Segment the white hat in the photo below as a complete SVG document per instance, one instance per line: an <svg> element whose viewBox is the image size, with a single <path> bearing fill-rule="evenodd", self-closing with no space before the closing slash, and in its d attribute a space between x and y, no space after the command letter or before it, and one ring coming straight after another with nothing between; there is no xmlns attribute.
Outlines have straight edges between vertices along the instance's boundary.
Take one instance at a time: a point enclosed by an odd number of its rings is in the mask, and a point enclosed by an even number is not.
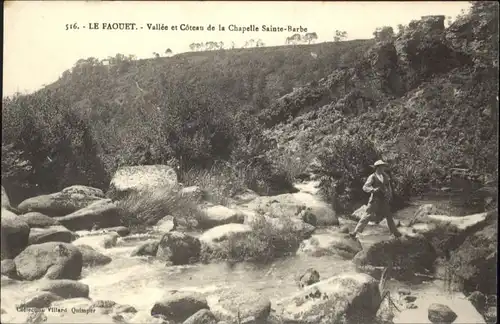
<svg viewBox="0 0 500 324"><path fill-rule="evenodd" d="M380 160L376 161L373 165L373 167L376 167L384 165L388 165L387 163L382 160Z"/></svg>

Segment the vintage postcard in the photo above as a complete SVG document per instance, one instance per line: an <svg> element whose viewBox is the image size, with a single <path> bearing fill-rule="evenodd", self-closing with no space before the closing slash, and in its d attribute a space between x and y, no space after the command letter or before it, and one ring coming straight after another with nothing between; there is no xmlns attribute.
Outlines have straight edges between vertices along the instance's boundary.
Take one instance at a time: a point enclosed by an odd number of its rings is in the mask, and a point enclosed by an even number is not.
<svg viewBox="0 0 500 324"><path fill-rule="evenodd" d="M1 323L330 324L497 323L498 53L498 3L493 1L324 2L132 1L5 1L2 100Z"/></svg>

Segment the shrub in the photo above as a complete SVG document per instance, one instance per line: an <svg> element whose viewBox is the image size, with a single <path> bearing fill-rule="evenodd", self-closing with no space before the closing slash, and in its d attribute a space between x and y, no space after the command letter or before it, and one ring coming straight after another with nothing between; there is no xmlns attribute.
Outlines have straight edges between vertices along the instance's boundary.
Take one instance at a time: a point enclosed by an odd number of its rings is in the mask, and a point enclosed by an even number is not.
<svg viewBox="0 0 500 324"><path fill-rule="evenodd" d="M197 207L195 203L184 197L182 197L177 193L167 190L157 190L150 192L132 193L116 202L122 216L122 224L127 227L138 228L142 226L149 226L154 225L163 218L169 215L175 217L178 222L184 224L188 227L192 227L197 225L200 218L201 212Z"/></svg>
<svg viewBox="0 0 500 324"><path fill-rule="evenodd" d="M247 261L257 263L266 263L271 262L277 258L289 255L295 253L301 242L301 237L294 228L292 222L286 217L280 218L280 222L281 226L276 226L276 223L270 221L264 217L260 217L251 224L252 231L244 236L231 236L227 240L219 243L213 250L205 246L203 256L205 262L211 260L224 260L232 262L238 262Z"/></svg>
<svg viewBox="0 0 500 324"><path fill-rule="evenodd" d="M339 135L331 138L327 145L318 156L321 166L320 175L321 179L320 188L326 199L332 203L335 210L340 212L347 211L352 208L352 203L361 198L366 196L362 191L363 181L372 171L370 166L379 158L379 154L375 148L374 144L366 137L359 135L351 136Z"/></svg>

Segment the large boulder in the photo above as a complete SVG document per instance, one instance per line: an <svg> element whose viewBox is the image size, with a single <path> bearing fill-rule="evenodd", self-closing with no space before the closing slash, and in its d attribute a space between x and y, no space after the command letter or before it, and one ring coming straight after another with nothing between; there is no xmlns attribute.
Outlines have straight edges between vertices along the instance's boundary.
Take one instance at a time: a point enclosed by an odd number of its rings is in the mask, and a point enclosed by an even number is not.
<svg viewBox="0 0 500 324"><path fill-rule="evenodd" d="M29 212L38 212L52 217L63 216L74 212L104 198L92 195L86 195L81 193L69 191L70 192L61 192L63 191L29 198L19 204L17 208L21 214L25 214Z"/></svg>
<svg viewBox="0 0 500 324"><path fill-rule="evenodd" d="M227 224L214 227L204 232L199 238L200 241L206 244L210 245L218 243L226 240L231 237L238 236L244 236L252 231L252 229L249 225L232 223L234 224Z"/></svg>
<svg viewBox="0 0 500 324"><path fill-rule="evenodd" d="M339 256L345 259L353 259L356 254L362 250L362 247L359 241L354 240L345 234L327 233L329 234L315 234L309 239L302 242L296 254L303 254L318 257L329 255L334 255Z"/></svg>
<svg viewBox="0 0 500 324"><path fill-rule="evenodd" d="M89 286L80 282L72 280L63 279L61 280L49 280L41 283L38 289L41 291L45 291L50 292L59 296L65 299L74 298L89 298Z"/></svg>
<svg viewBox="0 0 500 324"><path fill-rule="evenodd" d="M12 259L20 253L28 244L30 229L28 225L20 218L15 214L3 208L2 207L1 212L1 259Z"/></svg>
<svg viewBox="0 0 500 324"><path fill-rule="evenodd" d="M164 261L170 262L174 265L180 265L193 263L198 261L199 259L201 248L201 244L198 238L189 235L184 233L176 232L171 232L164 234L159 243L156 255L157 258Z"/></svg>
<svg viewBox="0 0 500 324"><path fill-rule="evenodd" d="M437 256L435 249L425 237L421 235L406 235L398 239L394 238L383 240L372 245L366 249L357 253L353 260L356 265L361 268L364 266L386 267L390 260L394 267L399 269L404 272L407 271L424 273L428 270L432 269Z"/></svg>
<svg viewBox="0 0 500 324"><path fill-rule="evenodd" d="M104 265L109 264L112 260L112 258L97 251L93 248L91 246L82 244L77 246L82 255L83 268L84 267L91 267Z"/></svg>
<svg viewBox="0 0 500 324"><path fill-rule="evenodd" d="M63 298L51 292L47 291L39 291L31 294L24 299L21 303L20 307L33 308L45 308L50 306L53 302L62 300Z"/></svg>
<svg viewBox="0 0 500 324"><path fill-rule="evenodd" d="M381 302L381 298L378 286L378 282L373 278L365 274L357 273L344 273L319 282L315 284L308 286L298 293L286 299L282 303L282 317L284 323L310 324L315 323L321 324L340 323L344 320L352 321L354 323L374 323L374 318L379 308Z"/></svg>
<svg viewBox="0 0 500 324"><path fill-rule="evenodd" d="M206 298L201 294L193 292L170 291L165 294L162 299L155 303L151 310L151 316L160 315L164 316L166 320L177 322L182 322L186 320L201 309L209 309Z"/></svg>
<svg viewBox="0 0 500 324"><path fill-rule="evenodd" d="M69 229L74 231L81 230L90 230L96 225L101 228L119 226L121 223L120 215L118 207L109 199L101 199L89 205L70 214L63 217L55 217L56 220Z"/></svg>
<svg viewBox="0 0 500 324"><path fill-rule="evenodd" d="M53 279L71 279L75 280L80 278L82 267L82 255L78 248L71 244L58 242L48 242L43 244L30 245L17 256L14 259L19 277L26 280L34 280L42 278Z"/></svg>
<svg viewBox="0 0 500 324"><path fill-rule="evenodd" d="M29 235L29 245L35 244L39 244L49 242L63 242L68 243L72 242L75 238L75 234L63 226L58 225L52 226L45 228L31 228Z"/></svg>
<svg viewBox="0 0 500 324"><path fill-rule="evenodd" d="M449 268L454 276L462 282L464 286L464 290L470 292L477 290L487 294L496 294L497 251L498 245L498 221L496 220L481 230L468 236L462 244L454 251L452 251L448 264Z"/></svg>
<svg viewBox="0 0 500 324"><path fill-rule="evenodd" d="M219 205L207 207L202 210L201 217L202 217L199 221L199 226L203 228L210 228L231 223L243 223L245 219L244 215L236 210L231 209L227 207Z"/></svg>
<svg viewBox="0 0 500 324"><path fill-rule="evenodd" d="M298 284L299 288L303 288L307 286L309 286L316 283L320 281L320 275L318 271L312 268L308 268L303 274L299 276L298 280Z"/></svg>
<svg viewBox="0 0 500 324"><path fill-rule="evenodd" d="M19 216L22 220L26 222L30 228L45 228L50 226L59 225L59 222L53 218L38 212L30 212Z"/></svg>
<svg viewBox="0 0 500 324"><path fill-rule="evenodd" d="M220 320L231 322L236 322L240 320L244 323L265 323L271 311L271 304L270 300L261 294L243 289L238 291L226 290L218 295L208 299L208 305L215 316Z"/></svg>
<svg viewBox="0 0 500 324"><path fill-rule="evenodd" d="M155 190L176 190L179 184L177 175L175 171L172 167L165 165L144 165L140 166L136 166L122 167L116 171L110 183L110 187L107 193L108 198L118 199L132 193L143 193Z"/></svg>

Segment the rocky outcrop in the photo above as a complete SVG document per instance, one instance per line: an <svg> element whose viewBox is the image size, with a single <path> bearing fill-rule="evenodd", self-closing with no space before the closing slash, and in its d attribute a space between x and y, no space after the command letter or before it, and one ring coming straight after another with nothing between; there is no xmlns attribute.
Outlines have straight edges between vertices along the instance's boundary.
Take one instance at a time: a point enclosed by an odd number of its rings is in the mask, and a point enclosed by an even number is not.
<svg viewBox="0 0 500 324"><path fill-rule="evenodd" d="M33 308L45 308L50 306L53 302L62 300L62 297L49 291L43 291L39 292L36 292L27 297L21 302L20 307Z"/></svg>
<svg viewBox="0 0 500 324"><path fill-rule="evenodd" d="M93 248L91 246L82 244L77 246L79 250L82 255L82 263L83 267L91 267L104 265L109 264L112 260L112 258L97 251Z"/></svg>
<svg viewBox="0 0 500 324"><path fill-rule="evenodd" d="M197 312L202 309L209 309L206 298L202 294L191 292L172 291L167 293L163 298L155 303L151 310L151 316L160 315L164 316L166 320L177 322L182 322L186 320Z"/></svg>
<svg viewBox="0 0 500 324"><path fill-rule="evenodd" d="M64 188L61 192L68 194L78 194L83 196L103 198L105 197L104 192L100 189L82 185L75 185L68 187Z"/></svg>
<svg viewBox="0 0 500 324"><path fill-rule="evenodd" d="M0 237L1 241L1 259L12 259L20 253L28 244L30 229L28 225L20 218L15 214L3 208L1 210L1 233Z"/></svg>
<svg viewBox="0 0 500 324"><path fill-rule="evenodd" d="M179 184L177 175L174 169L166 165L143 165L141 166L137 166L123 167L117 170L113 176L107 194L106 192L107 197L114 199L118 199L126 196L132 193L146 193L155 190L176 190Z"/></svg>
<svg viewBox="0 0 500 324"><path fill-rule="evenodd" d="M58 225L52 226L45 228L31 228L29 235L29 245L35 244L39 244L49 242L63 242L68 243L72 242L75 238L75 234L63 226Z"/></svg>
<svg viewBox="0 0 500 324"><path fill-rule="evenodd" d="M39 286L39 291L45 291L50 292L65 299L74 298L89 298L89 286L80 282L72 280L62 280L52 280L44 282Z"/></svg>
<svg viewBox="0 0 500 324"><path fill-rule="evenodd" d="M352 321L358 323L373 323L381 301L378 285L378 282L373 278L365 274L357 273L345 273L319 282L307 287L302 291L291 297L283 301L282 317L284 323L291 323L304 324L315 323L322 324L339 323L343 320Z"/></svg>
<svg viewBox="0 0 500 324"><path fill-rule="evenodd" d="M353 259L356 254L362 250L361 244L356 240L354 240L345 234L336 234L330 233L328 234L315 234L309 239L302 242L297 253L318 257L332 255L336 255L348 260Z"/></svg>
<svg viewBox="0 0 500 324"><path fill-rule="evenodd" d="M80 278L82 267L82 254L76 247L71 244L58 242L48 242L29 246L25 249L14 259L19 277L25 280L33 280L42 278L53 279L71 279L75 280Z"/></svg>
<svg viewBox="0 0 500 324"><path fill-rule="evenodd" d="M176 232L171 232L164 234L159 243L156 255L158 259L172 263L174 265L183 265L198 262L200 256L201 246L199 239L184 233Z"/></svg>
<svg viewBox="0 0 500 324"><path fill-rule="evenodd" d="M265 297L258 293L244 289L237 291L227 290L218 295L208 299L208 305L215 316L220 320L226 321L231 323L240 321L243 323L265 323L271 311L271 302Z"/></svg>
<svg viewBox="0 0 500 324"><path fill-rule="evenodd" d="M72 231L83 230L90 230L96 225L101 228L119 226L121 222L119 211L118 207L109 199L101 199L64 217L56 217L55 219L60 223Z"/></svg>

